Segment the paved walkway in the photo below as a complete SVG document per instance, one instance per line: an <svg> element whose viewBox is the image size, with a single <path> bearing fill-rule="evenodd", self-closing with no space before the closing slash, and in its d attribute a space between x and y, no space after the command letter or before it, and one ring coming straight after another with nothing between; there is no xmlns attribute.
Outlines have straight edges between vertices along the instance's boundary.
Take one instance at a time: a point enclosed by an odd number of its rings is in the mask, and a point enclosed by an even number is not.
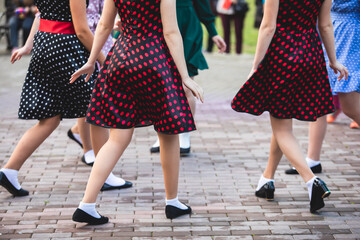
<svg viewBox="0 0 360 240"><path fill-rule="evenodd" d="M13 198L0 187L0 239L187 239L215 240L232 239L360 239L360 138L359 131L348 129L350 120L342 116L338 122L329 126L322 154L324 173L318 175L327 182L332 194L326 202L326 207L318 214L310 214L306 187L300 176L286 176L283 171L290 166L284 158L276 176L276 192L275 201L269 202L256 198L254 192L259 177L266 164L271 133L267 114L257 117L233 112L229 107L230 101L247 76L253 56L207 56L211 70L202 72L198 79L206 91L206 103L198 105L197 123L198 131L192 134L192 154L181 159L179 198L194 207L194 214L190 217L186 216L172 221L164 217L164 190L159 155L149 153L149 148L155 140L155 135L151 127L136 130L132 143L115 168L115 173L134 183L134 188L101 193L97 202L100 213L110 217L110 223L103 226L92 227L72 222L71 217L84 192L90 169L80 161L81 149L67 138L66 132L75 121L65 120L61 125L24 165L19 174L22 186L31 192L29 197ZM35 122L17 120L17 109L21 87L29 58L24 58L20 63L9 65L9 56L0 54L0 110L0 166L4 165L20 136ZM307 124L295 121L295 132L305 152L307 147Z"/></svg>

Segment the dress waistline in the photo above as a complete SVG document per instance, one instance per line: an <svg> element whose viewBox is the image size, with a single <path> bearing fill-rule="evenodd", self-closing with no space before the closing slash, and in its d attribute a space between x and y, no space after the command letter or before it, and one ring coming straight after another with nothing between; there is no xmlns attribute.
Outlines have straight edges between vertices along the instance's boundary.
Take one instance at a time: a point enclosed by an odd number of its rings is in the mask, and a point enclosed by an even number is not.
<svg viewBox="0 0 360 240"><path fill-rule="evenodd" d="M74 27L72 22L64 22L48 20L44 19L40 19L40 22L39 31L51 33L71 34L76 34Z"/></svg>

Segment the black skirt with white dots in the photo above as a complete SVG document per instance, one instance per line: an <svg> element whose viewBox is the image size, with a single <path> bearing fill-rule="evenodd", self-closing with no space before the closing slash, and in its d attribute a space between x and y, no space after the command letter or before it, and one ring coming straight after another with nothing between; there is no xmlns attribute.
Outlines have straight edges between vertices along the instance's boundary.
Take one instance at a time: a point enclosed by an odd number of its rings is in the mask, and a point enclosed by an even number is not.
<svg viewBox="0 0 360 240"><path fill-rule="evenodd" d="M38 31L34 38L34 43L33 52L25 81L22 91L19 111L18 115L20 119L45 119L59 115L63 118L76 118L85 117L95 79L98 73L97 70L89 81L85 82L85 76L83 76L72 84L68 82L73 73L85 64L90 54L81 43L75 34L71 34L51 33Z"/></svg>

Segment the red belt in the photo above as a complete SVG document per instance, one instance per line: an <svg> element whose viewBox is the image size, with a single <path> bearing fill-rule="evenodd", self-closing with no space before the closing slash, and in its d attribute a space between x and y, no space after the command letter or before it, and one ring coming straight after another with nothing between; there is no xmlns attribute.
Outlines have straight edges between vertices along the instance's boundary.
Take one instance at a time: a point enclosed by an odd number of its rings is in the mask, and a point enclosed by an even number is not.
<svg viewBox="0 0 360 240"><path fill-rule="evenodd" d="M42 19L40 19L40 22L39 31L53 33L72 34L76 34L74 27L72 23L73 22L66 22L54 21Z"/></svg>

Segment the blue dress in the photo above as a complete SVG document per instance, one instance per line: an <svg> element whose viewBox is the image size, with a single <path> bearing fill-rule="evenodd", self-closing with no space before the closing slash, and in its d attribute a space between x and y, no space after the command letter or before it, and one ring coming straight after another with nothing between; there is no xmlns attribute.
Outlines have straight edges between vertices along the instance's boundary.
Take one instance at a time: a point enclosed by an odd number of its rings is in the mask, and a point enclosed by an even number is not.
<svg viewBox="0 0 360 240"><path fill-rule="evenodd" d="M334 26L335 40L336 54L338 61L348 68L349 72L349 77L347 81L345 80L338 81L336 76L331 68L328 67L329 78L333 94L354 92L355 91L360 93L360 21L360 0L333 0L333 3L331 11L332 21Z"/></svg>

